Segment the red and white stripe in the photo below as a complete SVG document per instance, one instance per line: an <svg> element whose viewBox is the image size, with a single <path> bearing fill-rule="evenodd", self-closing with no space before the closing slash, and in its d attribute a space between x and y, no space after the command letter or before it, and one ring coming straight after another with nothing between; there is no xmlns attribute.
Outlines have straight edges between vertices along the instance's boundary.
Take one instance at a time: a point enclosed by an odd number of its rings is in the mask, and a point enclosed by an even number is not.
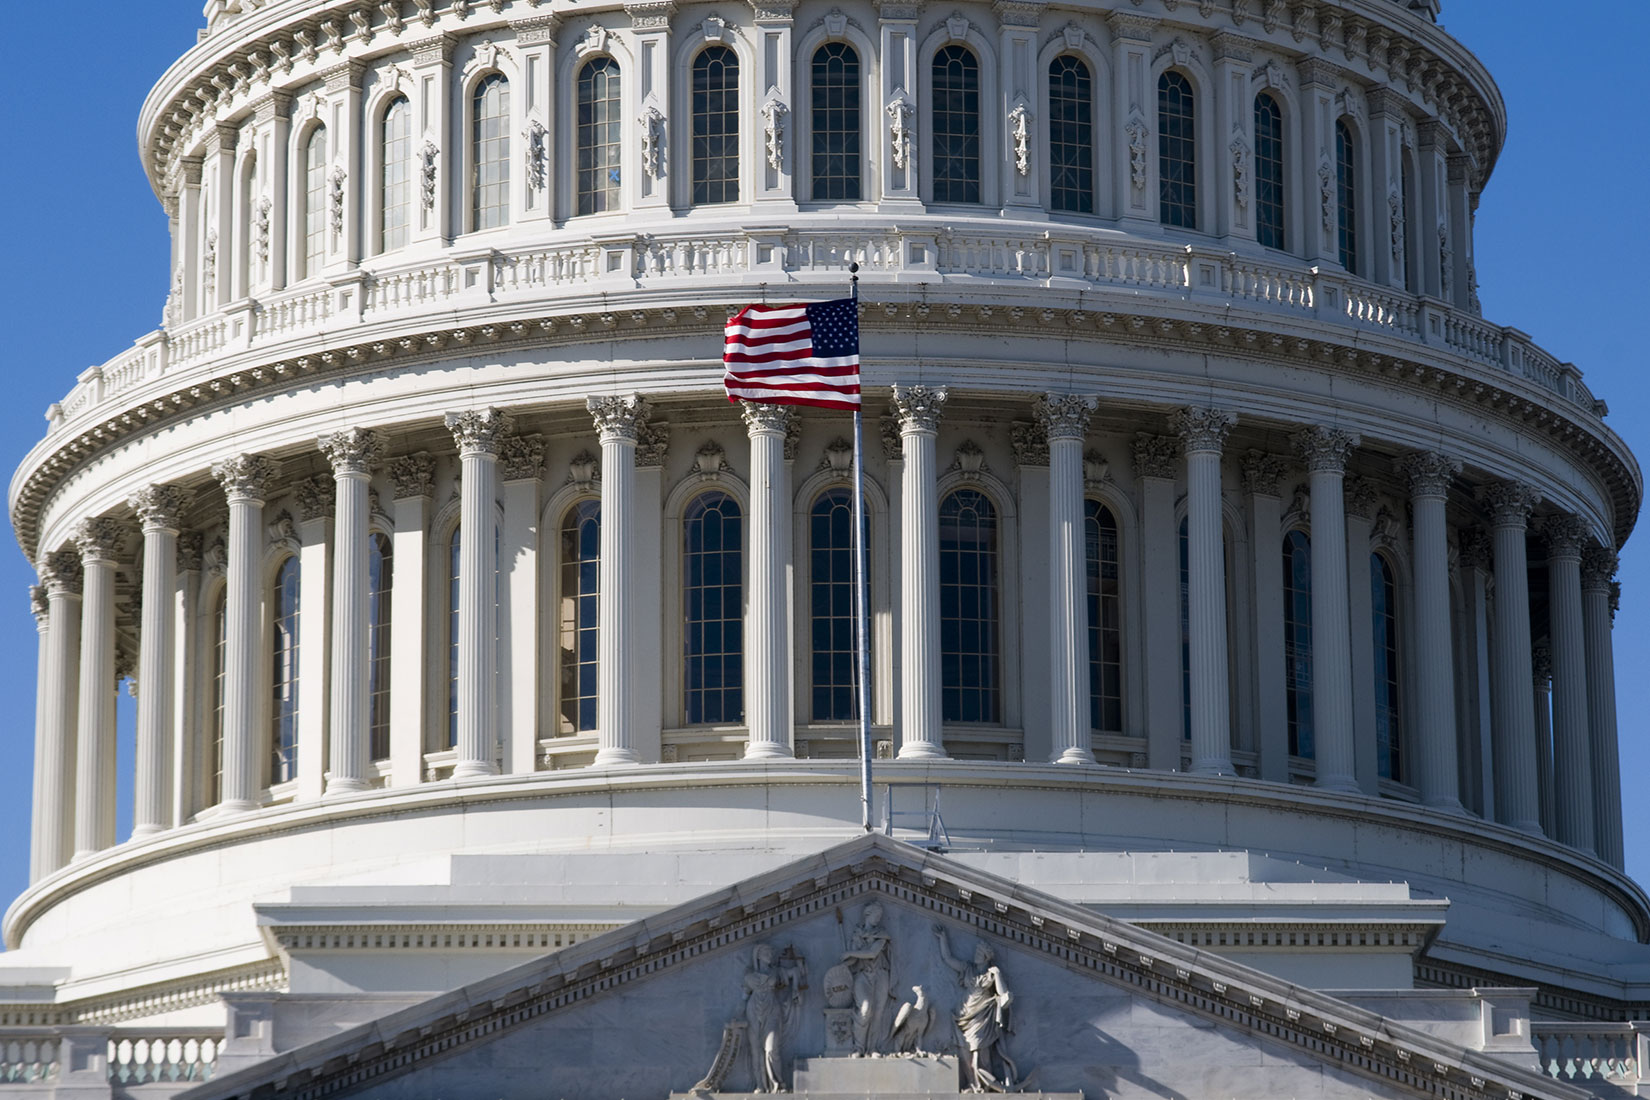
<svg viewBox="0 0 1650 1100"><path fill-rule="evenodd" d="M745 400L768 403L802 405L853 411L860 407L860 368L858 355L826 358L816 357L806 305L768 306L750 305L729 319L725 327L724 385L730 401Z"/></svg>

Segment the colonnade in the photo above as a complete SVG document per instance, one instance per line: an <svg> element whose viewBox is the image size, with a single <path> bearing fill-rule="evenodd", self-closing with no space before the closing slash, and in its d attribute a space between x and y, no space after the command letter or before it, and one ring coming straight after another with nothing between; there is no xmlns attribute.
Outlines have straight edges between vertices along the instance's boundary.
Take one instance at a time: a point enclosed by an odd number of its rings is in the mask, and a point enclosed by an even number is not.
<svg viewBox="0 0 1650 1100"><path fill-rule="evenodd" d="M1482 799L1485 816L1622 865L1611 630L1613 551L1593 544L1579 516L1545 517L1553 671L1552 814L1543 822L1527 583L1495 584L1489 654L1493 667L1493 787ZM114 845L115 570L130 535L124 520L108 514L83 520L68 548L43 555L35 604L40 630L33 878ZM1222 408L1184 407L1169 415L1170 435L1137 438L1145 588L1164 588L1161 561L1173 548L1175 475L1184 471L1190 771L1211 776L1234 775L1222 475L1224 449L1237 417ZM1333 425L1309 425L1292 438L1310 476L1313 688L1317 709L1314 785L1328 792L1360 793L1355 707L1358 649L1349 561L1368 560L1367 526L1345 496L1347 462L1362 441ZM455 780L524 770L524 760L502 753L494 641L516 595L495 588L493 550L500 456L519 443L509 414L490 408L446 415L460 461ZM944 386L894 386L899 442L899 759L948 760L941 700L939 473L935 445L950 393ZM635 659L648 609L639 603L637 455L652 409L635 394L587 399L602 452L596 767L644 764L638 682L657 679ZM1083 439L1098 397L1050 393L1033 404L1047 447L1047 588L1021 593L1031 622L1047 612L1050 644L1046 683L1024 686L1050 695L1049 759L1060 764L1094 764L1087 711L1088 651ZM747 759L774 760L793 756L790 605L791 479L784 449L794 410L744 403L751 488L745 644ZM371 787L368 618L369 476L384 460L381 434L358 427L319 438L331 473L329 769L317 797L349 795ZM260 802L263 510L282 465L271 457L245 453L211 467L227 503L221 731L217 817L249 812ZM1412 503L1413 639L1419 798L1438 811L1462 814L1446 497L1460 460L1425 450L1399 458ZM178 485L150 485L128 501L142 532L141 648L136 668L135 838L181 823L166 794L180 686L191 683L177 633L181 515L194 495ZM1494 579L1526 578L1525 531L1540 497L1527 486L1503 480L1479 492L1492 523ZM1252 451L1243 466L1257 524L1277 523L1282 462ZM428 454L394 459L409 524L422 539L434 466ZM423 657L394 671L392 721L423 736L422 709L403 697L425 692ZM1148 695L1162 696L1163 604L1148 598L1143 647ZM395 615L424 616L422 568L395 585ZM537 716L516 714L508 722L536 728ZM506 491L524 475L512 467L503 472ZM1151 767L1167 762L1154 742Z"/></svg>

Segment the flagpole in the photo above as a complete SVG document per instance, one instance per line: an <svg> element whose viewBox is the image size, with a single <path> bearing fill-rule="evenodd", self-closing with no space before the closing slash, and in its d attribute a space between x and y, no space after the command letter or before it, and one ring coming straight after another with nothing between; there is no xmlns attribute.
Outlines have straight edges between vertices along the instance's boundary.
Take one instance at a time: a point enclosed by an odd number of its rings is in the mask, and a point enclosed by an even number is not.
<svg viewBox="0 0 1650 1100"><path fill-rule="evenodd" d="M867 833L871 830L872 762L873 749L871 723L871 673L868 613L868 575L865 533L862 402L854 410L853 469L853 540L856 567L855 574L856 620L860 741L860 771L862 827ZM849 267L857 335L857 311L859 292L858 263L851 263ZM860 355L860 371L863 378L863 351Z"/></svg>

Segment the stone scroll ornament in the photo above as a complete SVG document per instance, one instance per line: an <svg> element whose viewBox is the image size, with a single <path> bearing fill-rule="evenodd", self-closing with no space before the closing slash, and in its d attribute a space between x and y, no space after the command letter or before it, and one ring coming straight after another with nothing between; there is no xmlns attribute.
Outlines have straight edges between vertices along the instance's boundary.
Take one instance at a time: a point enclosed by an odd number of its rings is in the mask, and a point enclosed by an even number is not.
<svg viewBox="0 0 1650 1100"><path fill-rule="evenodd" d="M770 99L765 101L761 109L764 125L764 139L767 163L774 171L779 171L783 164L783 147L785 126L789 111L788 105L780 99Z"/></svg>
<svg viewBox="0 0 1650 1100"><path fill-rule="evenodd" d="M665 116L657 107L649 105L642 113L639 119L642 148L642 157L644 169L650 178L657 179L662 177L663 167Z"/></svg>
<svg viewBox="0 0 1650 1100"><path fill-rule="evenodd" d="M1020 176L1028 175L1030 164L1030 129L1031 117L1027 106L1023 102L1015 105L1008 115L1009 129L1012 140L1016 170Z"/></svg>
<svg viewBox="0 0 1650 1100"><path fill-rule="evenodd" d="M914 121L915 109L911 101L901 93L887 104L886 111L890 121L889 134L892 148L891 153L894 166L899 169L906 169L911 162L915 128Z"/></svg>
<svg viewBox="0 0 1650 1100"><path fill-rule="evenodd" d="M957 960L951 953L945 928L937 924L934 928L941 959L955 974L966 996L954 1019L967 1049L967 1060L964 1067L967 1089L972 1092L1001 1092L1013 1090L1021 1075L1007 1048L1007 1037L1013 1032L1010 1008L1014 1000L1001 971L996 965L993 951L985 942L978 943L970 961Z"/></svg>

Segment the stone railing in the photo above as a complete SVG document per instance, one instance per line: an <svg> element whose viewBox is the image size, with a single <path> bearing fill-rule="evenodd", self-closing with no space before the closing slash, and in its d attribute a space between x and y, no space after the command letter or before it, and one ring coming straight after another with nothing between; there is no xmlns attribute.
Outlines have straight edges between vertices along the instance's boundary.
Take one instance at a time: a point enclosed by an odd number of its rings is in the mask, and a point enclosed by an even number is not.
<svg viewBox="0 0 1650 1100"><path fill-rule="evenodd" d="M1057 228L1005 233L986 227L916 224L864 233L833 227L660 234L620 234L530 247L514 252L451 253L426 263L363 270L329 280L315 280L147 335L112 361L84 372L71 392L48 411L49 431L110 414L123 396L158 379L236 352L287 347L325 333L347 342L350 328L488 304L530 303L534 298L568 303L571 291L597 296L720 278L746 289L754 277L797 282L841 278L852 262L869 275L990 280L994 285L1126 290L1128 309L1150 302L1230 303L1286 318L1350 326L1417 342L1533 383L1594 415L1602 412L1575 367L1558 362L1516 329L1501 327L1441 303L1323 269L1283 265L1207 248L1114 240ZM202 375L199 383L216 391L233 385ZM1109 303L1093 298L1087 308L1102 312Z"/></svg>
<svg viewBox="0 0 1650 1100"><path fill-rule="evenodd" d="M1604 1024L1532 1021L1532 1036L1542 1070L1557 1079L1596 1092L1622 1090L1620 1095L1640 1095L1640 1086L1650 1085L1650 1022Z"/></svg>
<svg viewBox="0 0 1650 1100"><path fill-rule="evenodd" d="M33 1094L45 1089L71 1088L77 1096L93 1096L108 1088L110 1094L130 1092L140 1085L145 1095L166 1095L212 1077L222 1040L221 1032L170 1028L110 1028L66 1026L40 1029L0 1028L0 1097L9 1092L8 1086L36 1086L24 1094Z"/></svg>

